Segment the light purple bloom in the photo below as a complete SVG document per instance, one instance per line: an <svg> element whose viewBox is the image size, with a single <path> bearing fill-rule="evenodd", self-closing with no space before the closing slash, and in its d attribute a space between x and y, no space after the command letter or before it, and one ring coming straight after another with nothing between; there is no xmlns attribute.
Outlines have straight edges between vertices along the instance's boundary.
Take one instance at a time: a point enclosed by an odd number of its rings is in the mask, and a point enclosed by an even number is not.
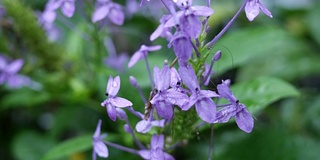
<svg viewBox="0 0 320 160"><path fill-rule="evenodd" d="M106 95L109 97L101 103L102 108L103 107L106 107L107 112L111 120L115 121L117 116L117 112L115 106L118 107L122 108L125 107L132 106L132 104L129 100L119 97L116 96L120 88L120 78L121 77L117 76L113 79L114 78L110 76L109 79L106 89Z"/></svg>
<svg viewBox="0 0 320 160"><path fill-rule="evenodd" d="M151 118L150 118L147 120L143 119L137 123L136 128L136 130L140 133L146 133L152 129L152 127L156 126L157 127L164 127L165 121L164 119L160 120L151 120Z"/></svg>
<svg viewBox="0 0 320 160"><path fill-rule="evenodd" d="M248 133L250 133L252 130L254 126L254 121L252 115L249 113L244 104L240 103L232 93L229 87L230 83L230 80L224 80L226 81L222 81L222 83L217 86L218 91L221 96L222 97L228 100L231 104L223 108L217 112L215 123L224 123L228 122L231 117L235 116L235 119L237 124L240 129Z"/></svg>
<svg viewBox="0 0 320 160"><path fill-rule="evenodd" d="M214 102L212 101L211 97L219 97L219 95L213 91L207 90L201 90L195 73L192 67L193 66L188 65L186 66L180 66L179 71L181 77L185 85L190 89L192 94L191 94L189 102L189 103L181 109L185 111L188 110L195 104L195 108L198 115L202 120L209 123L213 123L216 117L216 106Z"/></svg>
<svg viewBox="0 0 320 160"><path fill-rule="evenodd" d="M150 46L141 45L140 49L134 53L130 60L128 64L129 69L130 68L136 64L136 63L142 59L146 58L149 51L156 51L161 49L161 46L160 45Z"/></svg>
<svg viewBox="0 0 320 160"><path fill-rule="evenodd" d="M111 55L104 59L104 63L109 67L118 71L123 72L125 69L125 65L128 61L129 58L127 54L125 53L121 53L123 54L115 55Z"/></svg>
<svg viewBox="0 0 320 160"><path fill-rule="evenodd" d="M154 67L154 79L156 91L155 90L156 93L150 102L150 103L154 105L159 116L164 118L167 119L171 119L173 116L173 105L178 105L179 107L183 107L188 101L188 96L184 94L175 90L176 89L168 89L170 84L170 71L168 66L164 65L163 69L161 71L158 67Z"/></svg>
<svg viewBox="0 0 320 160"><path fill-rule="evenodd" d="M93 152L92 159L95 160L96 160L96 156L98 155L100 157L107 158L109 154L107 146L106 146L102 140L104 138L108 135L106 134L104 134L100 135L100 130L102 122L100 119L99 121L96 128L95 132L92 138L93 144Z"/></svg>
<svg viewBox="0 0 320 160"><path fill-rule="evenodd" d="M180 60L184 62L188 61L191 56L192 52L192 45L190 39L190 38L185 32L181 31L177 31L173 36L170 41L168 45L169 49L172 45L174 50L174 51L176 55L179 59Z"/></svg>
<svg viewBox="0 0 320 160"><path fill-rule="evenodd" d="M178 5L181 10L182 11L177 12L176 17L173 17L170 19L168 21L165 25L165 27L170 27L176 25L176 23L179 23L179 25L182 31L186 32L191 38L198 38L201 32L202 26L202 24L199 18L199 16L209 17L214 11L210 7L202 6L191 6L192 4L192 0L177 0L175 3Z"/></svg>
<svg viewBox="0 0 320 160"><path fill-rule="evenodd" d="M153 135L151 141L151 145L150 150L142 150L138 151L139 154L143 159L148 160L174 160L174 157L169 154L164 152L163 150L164 144L164 136L162 135Z"/></svg>
<svg viewBox="0 0 320 160"><path fill-rule="evenodd" d="M258 15L260 11L260 8L262 12L266 15L271 18L273 17L271 13L260 1L261 0L247 0L245 8L245 12L247 17L249 21L253 21Z"/></svg>
<svg viewBox="0 0 320 160"><path fill-rule="evenodd" d="M75 0L49 0L47 4L44 12L46 13L46 12L51 14L50 16L54 21L55 16L53 12L59 8L61 8L61 11L63 15L69 18L72 17L75 11ZM48 14L47 16L49 16Z"/></svg>
<svg viewBox="0 0 320 160"><path fill-rule="evenodd" d="M101 1L96 3L98 3L98 6L94 12L92 18L92 22L94 23L103 19L107 17L113 23L117 25L121 25L124 23L125 17L124 13L121 6L119 4L109 1Z"/></svg>

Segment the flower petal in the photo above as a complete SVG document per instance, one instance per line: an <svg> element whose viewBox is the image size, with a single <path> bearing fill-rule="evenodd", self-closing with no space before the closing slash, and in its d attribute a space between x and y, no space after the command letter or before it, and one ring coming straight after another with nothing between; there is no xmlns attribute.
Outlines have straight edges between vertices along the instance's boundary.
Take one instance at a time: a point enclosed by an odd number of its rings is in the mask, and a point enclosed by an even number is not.
<svg viewBox="0 0 320 160"><path fill-rule="evenodd" d="M151 158L150 151L151 150L139 150L138 153L143 159L149 160Z"/></svg>
<svg viewBox="0 0 320 160"><path fill-rule="evenodd" d="M140 133L146 133L152 128L152 124L148 121L144 120L142 120L138 122L136 126L136 130Z"/></svg>
<svg viewBox="0 0 320 160"><path fill-rule="evenodd" d="M196 102L195 105L196 110L199 117L204 121L208 123L213 123L215 121L216 115L216 106L213 101L209 98L205 98L201 100Z"/></svg>
<svg viewBox="0 0 320 160"><path fill-rule="evenodd" d="M253 21L258 15L260 11L259 8L259 4L255 1L257 0L248 0L245 7L245 12L247 17L249 21Z"/></svg>
<svg viewBox="0 0 320 160"><path fill-rule="evenodd" d="M151 141L151 149L161 148L161 150L164 146L164 135L160 134L162 135L153 135Z"/></svg>
<svg viewBox="0 0 320 160"><path fill-rule="evenodd" d="M14 74L18 72L20 70L24 63L24 61L20 59L19 59L17 60L16 60L10 63L5 70L5 72L6 72L10 74Z"/></svg>
<svg viewBox="0 0 320 160"><path fill-rule="evenodd" d="M120 97L115 97L111 99L111 103L115 106L120 107L126 107L134 105L131 103L133 102L131 102L128 100L124 98Z"/></svg>
<svg viewBox="0 0 320 160"><path fill-rule="evenodd" d="M128 64L128 68L131 68L133 66L140 60L144 57L143 53L139 50L135 52L130 59L129 63Z"/></svg>
<svg viewBox="0 0 320 160"><path fill-rule="evenodd" d="M231 80L224 80L226 81L222 81L222 83L218 85L217 86L218 94L219 92L220 96L226 99L230 102L234 104L235 104L237 100L235 96L232 93L229 87L230 81Z"/></svg>
<svg viewBox="0 0 320 160"><path fill-rule="evenodd" d="M206 6L192 6L191 9L193 10L193 14L197 16L202 16L207 17L213 14L214 12L215 11L211 8Z"/></svg>
<svg viewBox="0 0 320 160"><path fill-rule="evenodd" d="M104 5L100 7L95 10L92 17L92 22L94 23L103 19L106 17L110 10L110 5Z"/></svg>
<svg viewBox="0 0 320 160"><path fill-rule="evenodd" d="M120 78L121 77L117 76L113 79L110 75L108 82L106 92L107 94L108 92L109 96L115 96L118 92L120 88Z"/></svg>
<svg viewBox="0 0 320 160"><path fill-rule="evenodd" d="M121 25L124 23L125 17L124 12L122 11L120 6L118 4L117 6L112 8L109 13L108 17L111 22L115 24L120 26ZM115 3L114 5L116 5Z"/></svg>
<svg viewBox="0 0 320 160"><path fill-rule="evenodd" d="M96 129L94 133L93 138L96 138L100 136L100 130L102 122L102 121L103 120L99 119Z"/></svg>
<svg viewBox="0 0 320 160"><path fill-rule="evenodd" d="M150 39L150 41L152 41L159 37L163 32L164 30L164 24L160 24L155 31L151 34Z"/></svg>
<svg viewBox="0 0 320 160"><path fill-rule="evenodd" d="M172 105L167 103L163 101L157 101L159 102L155 103L155 107L157 112L159 116L164 118L165 119L171 119L173 116L173 107Z"/></svg>
<svg viewBox="0 0 320 160"><path fill-rule="evenodd" d="M61 10L63 14L67 17L69 17L69 18L73 16L75 9L75 5L74 3L76 2L72 1L64 1L63 5L61 6Z"/></svg>
<svg viewBox="0 0 320 160"><path fill-rule="evenodd" d="M235 119L237 124L239 128L247 133L250 133L252 130L254 126L254 121L252 116L244 107L242 110L235 115Z"/></svg>
<svg viewBox="0 0 320 160"><path fill-rule="evenodd" d="M106 109L110 119L114 121L116 120L116 117L117 113L115 107L109 103L106 105Z"/></svg>
<svg viewBox="0 0 320 160"><path fill-rule="evenodd" d="M93 142L94 152L97 153L99 157L107 158L109 153L108 154L108 149L106 145L101 141L95 141Z"/></svg>
<svg viewBox="0 0 320 160"><path fill-rule="evenodd" d="M180 66L179 71L179 73L185 85L194 93L196 92L196 89L200 89L200 87L195 73L191 65L187 65L189 66L184 67L186 66Z"/></svg>

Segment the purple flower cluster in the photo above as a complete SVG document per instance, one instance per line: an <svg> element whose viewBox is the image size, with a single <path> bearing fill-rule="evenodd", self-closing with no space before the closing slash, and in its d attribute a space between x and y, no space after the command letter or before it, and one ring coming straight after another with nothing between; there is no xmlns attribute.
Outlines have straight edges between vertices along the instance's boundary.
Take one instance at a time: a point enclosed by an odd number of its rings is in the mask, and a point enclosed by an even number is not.
<svg viewBox="0 0 320 160"><path fill-rule="evenodd" d="M107 157L108 153L106 145L114 147L140 156L144 159L157 160L169 160L174 159L171 155L165 152L164 135L160 132L156 132L152 127L164 127L172 122L177 112L186 112L193 110L202 121L209 124L220 123L227 123L233 116L240 129L247 133L252 132L254 125L254 121L252 116L244 104L241 103L230 90L230 80L222 80L222 83L217 85L217 92L203 88L210 83L210 78L214 71L212 70L214 63L221 58L222 53L219 50L213 57L210 64L205 63L207 57L210 52L210 48L214 43L230 26L235 18L232 19L220 33L212 40L206 44L204 42L209 29L208 20L214 12L210 7L210 1L207 1L207 6L192 6L192 0L163 0L162 2L166 7L170 13L161 17L160 24L150 36L151 42L161 36L168 41L167 48L173 48L176 58L169 66L167 59L161 69L157 66L153 67L153 76L152 76L147 56L149 51L158 51L162 47L158 45L151 46L141 45L140 49L133 54L128 64L128 68L132 67L139 61L144 59L151 83L151 91L148 101L145 97L137 81L134 77L130 76L130 82L138 91L145 105L145 110L144 114L134 110L135 105L126 99L116 96L120 88L120 76L113 78L110 75L106 91L108 98L101 103L101 106L106 107L108 116L114 121L118 119L125 121L124 130L132 135L140 150L135 150L101 140L100 131L101 120L99 123L96 132L93 137L94 156ZM120 6L109 0L98 0L95 12L92 17L93 22L99 21L107 17L113 23L119 25L123 23L124 17ZM259 0L246 0L240 10L236 13L235 17L239 15L240 11L244 10L249 21L251 21L259 14L260 8L267 16L272 17L270 11L265 8ZM136 138L135 133L130 124L125 109L140 119L134 128L137 132L145 134L152 131L151 144L149 149L146 147ZM228 104L216 104L215 100L222 99L228 100ZM178 62L178 68L173 67L176 62ZM142 0L141 4L148 3Z"/></svg>

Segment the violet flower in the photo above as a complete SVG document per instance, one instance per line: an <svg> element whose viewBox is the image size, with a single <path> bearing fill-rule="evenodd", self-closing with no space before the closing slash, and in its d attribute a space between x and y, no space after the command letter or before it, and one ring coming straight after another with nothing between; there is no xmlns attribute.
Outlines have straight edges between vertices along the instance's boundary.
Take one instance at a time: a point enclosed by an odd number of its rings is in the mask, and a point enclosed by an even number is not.
<svg viewBox="0 0 320 160"><path fill-rule="evenodd" d="M258 15L260 11L260 8L262 12L266 15L271 18L273 17L271 13L260 1L261 0L247 0L245 8L246 17L247 17L249 21L253 21Z"/></svg>
<svg viewBox="0 0 320 160"><path fill-rule="evenodd" d="M228 122L231 117L235 116L235 120L239 128L244 131L248 133L250 133L252 130L254 126L254 121L252 116L247 110L245 105L239 102L236 98L231 91L229 87L230 83L230 80L224 80L226 81L222 81L222 83L217 86L218 91L221 96L222 97L229 101L231 104L223 108L217 112L215 123L224 123Z"/></svg>
<svg viewBox="0 0 320 160"><path fill-rule="evenodd" d="M156 93L152 99L151 99L150 103L154 105L159 116L164 118L167 119L171 119L173 116L173 105L178 105L180 108L184 106L188 101L188 97L184 94L175 90L176 89L168 89L170 84L170 71L168 66L164 65L163 69L161 71L158 67L154 67L154 79L156 91L155 90Z"/></svg>
<svg viewBox="0 0 320 160"><path fill-rule="evenodd" d="M174 51L176 55L179 59L180 60L184 62L187 62L191 56L192 52L192 46L190 38L185 32L181 31L177 31L173 36L170 41L168 45L168 48L172 48L170 47L173 46Z"/></svg>
<svg viewBox="0 0 320 160"><path fill-rule="evenodd" d="M102 140L104 138L108 135L106 134L104 134L100 135L100 130L102 122L100 119L97 125L96 129L92 138L93 150L92 159L95 160L96 160L96 156L98 155L100 157L107 158L109 154L107 146L106 146Z"/></svg>
<svg viewBox="0 0 320 160"><path fill-rule="evenodd" d="M108 98L101 103L102 108L103 107L106 107L107 112L111 120L115 121L117 116L117 112L115 106L121 108L131 106L133 105L130 101L124 98L118 97L116 95L118 92L120 88L120 78L121 77L117 76L113 79L114 78L110 76L109 79L106 89L106 96L108 96Z"/></svg>
<svg viewBox="0 0 320 160"><path fill-rule="evenodd" d="M100 1L96 2L98 3L98 7L95 10L92 17L92 22L95 23L107 17L113 23L117 25L121 25L124 23L125 17L124 13L121 6L118 4L111 1L100 0Z"/></svg>
<svg viewBox="0 0 320 160"><path fill-rule="evenodd" d="M61 8L61 11L63 15L69 18L72 17L75 11L75 0L49 0L46 6L45 11L46 12L51 12L51 13L59 8Z"/></svg>
<svg viewBox="0 0 320 160"><path fill-rule="evenodd" d="M130 60L128 64L128 68L130 68L136 64L136 63L142 59L146 58L147 55L149 51L156 51L161 49L161 46L160 45L150 46L141 45L140 49L134 53Z"/></svg>
<svg viewBox="0 0 320 160"><path fill-rule="evenodd" d="M162 135L153 135L151 139L151 146L150 150L142 150L138 151L139 154L143 159L148 160L174 160L174 157L169 154L164 152L163 150L164 144L164 136Z"/></svg>
<svg viewBox="0 0 320 160"><path fill-rule="evenodd" d="M181 77L185 85L190 89L192 94L191 94L189 102L187 105L181 108L181 109L185 111L189 110L195 103L195 108L198 115L202 120L209 123L213 123L215 121L216 115L216 106L211 97L219 97L219 95L213 91L207 90L201 90L195 73L191 65L186 65L188 66L180 66L179 71Z"/></svg>
<svg viewBox="0 0 320 160"><path fill-rule="evenodd" d="M179 25L183 31L187 33L191 38L198 38L201 32L202 26L202 24L200 20L199 21L199 16L209 17L214 11L210 7L204 6L191 6L192 4L192 0L175 0L176 5L182 10L178 12L177 11L176 17L172 17L165 25L165 27L170 27L178 24L175 23L180 23L179 24ZM177 20L176 19L180 21L176 22Z"/></svg>

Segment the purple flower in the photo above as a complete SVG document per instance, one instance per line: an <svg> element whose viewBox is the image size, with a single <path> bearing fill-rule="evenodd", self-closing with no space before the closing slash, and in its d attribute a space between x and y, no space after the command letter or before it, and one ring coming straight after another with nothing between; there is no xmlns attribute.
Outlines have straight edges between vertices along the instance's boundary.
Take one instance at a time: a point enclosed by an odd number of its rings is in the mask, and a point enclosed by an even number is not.
<svg viewBox="0 0 320 160"><path fill-rule="evenodd" d="M152 127L156 126L159 127L164 127L165 121L164 119L160 120L151 120L151 118L150 118L147 120L143 119L137 123L136 128L136 130L140 133L146 133L152 129Z"/></svg>
<svg viewBox="0 0 320 160"><path fill-rule="evenodd" d="M151 146L150 150L142 150L138 151L139 155L146 160L174 160L174 156L173 158L170 154L164 152L163 150L164 144L164 136L162 135L153 135L151 141Z"/></svg>
<svg viewBox="0 0 320 160"><path fill-rule="evenodd" d="M0 85L5 83L5 82L9 81L10 78L16 76L16 75L20 70L23 65L24 61L21 59L14 60L14 61L8 64L5 58L1 56L0 57Z"/></svg>
<svg viewBox="0 0 320 160"><path fill-rule="evenodd" d="M123 12L121 7L119 4L109 1L100 1L96 3L98 3L98 6L94 12L92 18L92 22L94 23L108 17L111 22L117 25L121 25L124 23L125 17L124 12Z"/></svg>
<svg viewBox="0 0 320 160"><path fill-rule="evenodd" d="M159 37L160 35L160 37L164 37L168 40L170 40L172 38L171 27L165 27L165 23L171 18L172 18L172 15L163 15L161 19L160 20L160 24L155 31L151 34L150 39L150 41L152 41Z"/></svg>
<svg viewBox="0 0 320 160"><path fill-rule="evenodd" d="M230 80L224 80L226 81L222 81L222 83L217 86L218 91L221 96L222 97L228 100L231 104L223 108L217 112L215 123L224 123L228 122L231 117L235 115L235 120L239 128L244 131L248 133L250 133L254 127L254 123L252 115L249 113L244 104L240 103L232 93L229 87L230 83Z"/></svg>
<svg viewBox="0 0 320 160"><path fill-rule="evenodd" d="M61 8L62 14L67 17L72 17L75 11L75 0L49 0L46 6L45 11L46 12L50 13L51 11L51 16L54 16L55 19L55 15L53 15L53 12L59 8Z"/></svg>
<svg viewBox="0 0 320 160"><path fill-rule="evenodd" d="M260 11L260 8L264 14L271 18L273 17L271 13L260 1L261 0L247 0L245 8L245 12L247 17L249 21L253 21L258 15Z"/></svg>
<svg viewBox="0 0 320 160"><path fill-rule="evenodd" d="M154 79L156 91L155 90L156 93L150 102L154 105L156 109L159 116L164 118L167 119L171 119L173 116L173 105L178 105L179 107L183 107L188 101L188 96L184 94L175 90L176 89L168 89L170 84L170 71L168 66L164 65L163 69L161 71L158 67L154 67Z"/></svg>
<svg viewBox="0 0 320 160"><path fill-rule="evenodd" d="M192 4L192 0L178 0L174 3L176 3L181 10L182 11L177 12L176 17L172 17L165 25L165 27L170 27L176 25L176 23L179 23L179 27L180 25L182 31L186 32L191 38L198 38L201 32L202 26L202 24L200 20L199 21L199 16L209 17L214 11L210 7L202 6L191 6ZM179 21L176 20L178 19Z"/></svg>
<svg viewBox="0 0 320 160"><path fill-rule="evenodd" d="M140 49L134 53L130 60L128 64L129 69L130 68L135 65L138 61L144 58L146 58L147 55L149 51L156 51L161 49L161 46L159 45L153 46L149 46L141 45Z"/></svg>
<svg viewBox="0 0 320 160"><path fill-rule="evenodd" d="M121 77L117 76L113 79L110 75L106 90L106 95L109 97L101 103L102 108L103 107L106 107L107 112L111 120L115 121L117 116L117 112L115 106L123 108L124 107L132 106L132 103L126 99L119 97L116 96L120 88L120 78Z"/></svg>
<svg viewBox="0 0 320 160"><path fill-rule="evenodd" d="M184 62L188 61L191 56L192 52L192 45L190 39L190 38L185 32L181 31L177 31L173 36L170 41L168 45L168 47L169 49L172 45L174 50L174 51L176 55L180 60Z"/></svg>
<svg viewBox="0 0 320 160"><path fill-rule="evenodd" d="M106 134L100 135L100 130L102 122L100 119L99 121L96 128L95 132L92 138L93 144L93 152L92 159L95 160L96 160L96 155L98 155L100 157L107 158L109 154L108 152L108 148L107 147L102 140L104 138L108 135Z"/></svg>
<svg viewBox="0 0 320 160"><path fill-rule="evenodd" d="M192 67L193 66L188 65L186 66L180 66L179 71L181 77L185 85L190 89L192 94L191 94L189 102L189 103L181 109L185 111L188 110L195 104L195 108L199 117L204 121L209 123L213 123L216 117L216 106L214 102L212 101L211 97L218 97L220 96L213 91L207 90L201 90L195 73Z"/></svg>
<svg viewBox="0 0 320 160"><path fill-rule="evenodd" d="M111 55L104 59L104 62L107 66L120 72L124 72L125 68L125 64L127 63L129 58L127 54L125 53L121 53L123 54L115 55Z"/></svg>

